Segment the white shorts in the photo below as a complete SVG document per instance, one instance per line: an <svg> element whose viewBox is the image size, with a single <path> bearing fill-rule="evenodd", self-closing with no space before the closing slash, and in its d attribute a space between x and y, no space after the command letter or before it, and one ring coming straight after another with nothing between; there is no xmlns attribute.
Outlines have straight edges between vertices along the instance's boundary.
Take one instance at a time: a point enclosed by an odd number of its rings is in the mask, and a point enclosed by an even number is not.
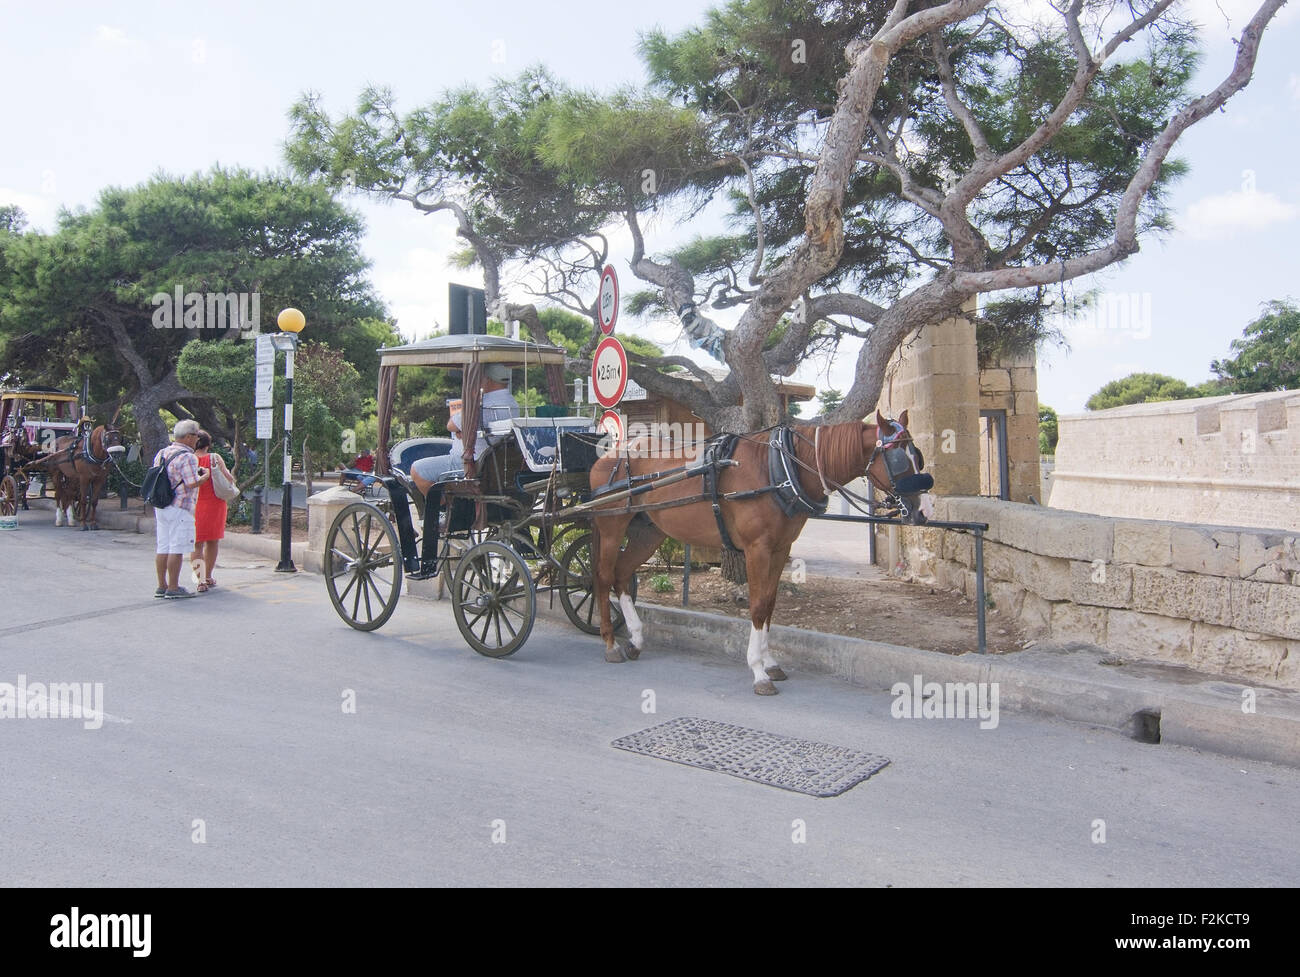
<svg viewBox="0 0 1300 977"><path fill-rule="evenodd" d="M174 506L154 510L156 531L156 553L160 555L188 554L194 551L196 532L195 517L193 512Z"/></svg>

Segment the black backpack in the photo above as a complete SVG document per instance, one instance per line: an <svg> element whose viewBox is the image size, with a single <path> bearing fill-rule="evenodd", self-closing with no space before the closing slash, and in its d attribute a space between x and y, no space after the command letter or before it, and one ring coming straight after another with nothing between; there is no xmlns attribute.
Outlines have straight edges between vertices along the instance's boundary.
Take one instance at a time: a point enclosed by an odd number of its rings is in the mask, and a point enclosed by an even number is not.
<svg viewBox="0 0 1300 977"><path fill-rule="evenodd" d="M165 508L170 507L174 499L174 490L167 472L169 464L180 454L174 451L170 456L164 454L161 464L148 469L143 479L140 492L141 498L156 508Z"/></svg>

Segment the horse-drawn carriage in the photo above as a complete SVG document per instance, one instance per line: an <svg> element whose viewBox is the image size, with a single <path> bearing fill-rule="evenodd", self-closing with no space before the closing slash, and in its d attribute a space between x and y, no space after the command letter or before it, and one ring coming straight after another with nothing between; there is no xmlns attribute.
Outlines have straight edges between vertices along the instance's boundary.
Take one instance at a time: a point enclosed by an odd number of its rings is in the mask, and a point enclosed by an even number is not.
<svg viewBox="0 0 1300 977"><path fill-rule="evenodd" d="M56 525L61 525L65 516L71 526L74 504L83 529L98 528L96 517L97 504L110 470L125 448L120 430L114 427L116 417L106 425L97 425L85 414L77 415L78 395L45 387L26 387L0 393L0 514L12 514L18 506L25 508L29 481L33 474L39 474L55 488Z"/></svg>
<svg viewBox="0 0 1300 977"><path fill-rule="evenodd" d="M519 649L531 633L539 594L555 594L572 622L591 634L600 630L591 593L590 528L574 510L588 498L587 477L601 438L590 417L519 417L491 422L481 431L479 397L465 396L464 424L466 451L463 469L453 468L427 494L419 489L408 468L421 451L379 452L379 474L345 473L368 486L364 499L349 504L337 514L326 535L324 565L327 590L336 611L351 627L368 631L382 626L395 610L403 579L441 578L451 595L455 620L466 642L482 655L504 658ZM497 336L449 336L382 351L381 370L404 364L462 369L466 394L477 389L484 366L495 363L525 370L563 364L564 350ZM488 449L476 462L472 457L478 437L487 439Z"/></svg>
<svg viewBox="0 0 1300 977"><path fill-rule="evenodd" d="M74 393L47 387L29 386L0 391L0 515L14 515L18 508L28 509L27 497L30 480L27 468L53 451L58 438L71 434L77 429L78 396Z"/></svg>
<svg viewBox="0 0 1300 977"><path fill-rule="evenodd" d="M934 485L906 429L906 410L896 422L877 413L876 423L783 427L691 445L611 444L588 417L524 417L492 422L480 430L479 385L485 363L558 370L565 360L563 349L491 336L447 336L381 352L378 489L380 497L351 502L338 513L326 534L323 570L331 604L349 625L364 632L382 627L396 608L404 575L418 579L443 574L449 586L454 618L465 641L483 656L505 657L520 649L532 631L539 593L557 596L569 620L586 633L603 635L606 661L639 657L643 632L634 606L636 570L669 534L685 542L736 549L745 554L749 583L752 632L748 657L757 694L773 694L784 673L768 651L767 636L779 579L791 546L809 515L825 511L828 494L863 474L884 494L884 510L915 523L925 522L921 495ZM404 364L463 369L464 470L453 469L423 492L408 472L390 464L385 448L397 367ZM626 623L629 641L616 649L613 635ZM474 461L478 437L490 443L486 454Z"/></svg>

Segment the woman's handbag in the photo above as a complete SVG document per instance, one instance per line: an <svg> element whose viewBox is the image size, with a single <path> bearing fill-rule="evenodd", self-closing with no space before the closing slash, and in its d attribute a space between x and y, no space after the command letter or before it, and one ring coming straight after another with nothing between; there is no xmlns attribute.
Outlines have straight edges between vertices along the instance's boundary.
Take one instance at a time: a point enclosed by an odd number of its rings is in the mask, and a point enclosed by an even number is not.
<svg viewBox="0 0 1300 977"><path fill-rule="evenodd" d="M218 465L212 464L211 459L209 463L212 467L212 480L214 492L218 498L228 502L237 499L241 494L237 486L231 478L227 476L222 468Z"/></svg>

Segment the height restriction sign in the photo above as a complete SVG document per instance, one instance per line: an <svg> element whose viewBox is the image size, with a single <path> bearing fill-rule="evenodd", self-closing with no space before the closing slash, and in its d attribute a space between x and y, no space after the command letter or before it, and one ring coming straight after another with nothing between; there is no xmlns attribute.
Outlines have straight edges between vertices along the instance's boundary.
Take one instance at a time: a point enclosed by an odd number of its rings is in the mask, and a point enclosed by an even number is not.
<svg viewBox="0 0 1300 977"><path fill-rule="evenodd" d="M619 340L612 336L608 336L600 341L595 351L592 363L592 382L596 400L603 408L611 408L621 400L626 390L628 378L628 364L625 350Z"/></svg>
<svg viewBox="0 0 1300 977"><path fill-rule="evenodd" d="M602 273L598 301L598 314L601 330L606 335L612 335L617 320L619 301L619 292L616 272L612 265L606 265Z"/></svg>

